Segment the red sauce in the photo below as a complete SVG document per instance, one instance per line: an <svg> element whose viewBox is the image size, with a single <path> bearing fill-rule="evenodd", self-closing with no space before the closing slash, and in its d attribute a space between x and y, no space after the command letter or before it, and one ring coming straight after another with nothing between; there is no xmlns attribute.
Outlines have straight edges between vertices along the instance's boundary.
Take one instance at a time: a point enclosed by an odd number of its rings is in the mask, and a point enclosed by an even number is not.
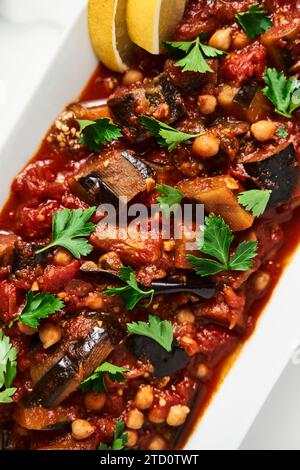
<svg viewBox="0 0 300 470"><path fill-rule="evenodd" d="M122 344L117 346L109 357L110 362L129 370L128 382L116 384L107 379L108 390L103 410L93 413L86 408L84 392L76 391L57 409L52 410L50 418L45 411L23 411L17 403L33 388L29 368L34 368L48 359L48 350L31 350L31 339L20 332L16 324L5 332L18 349L18 374L15 384L17 391L14 397L15 406L1 406L0 426L8 426L11 433L9 449L31 448L95 449L100 442L111 444L116 419L127 420L129 414L135 406L136 393L143 384L153 387L153 403L144 411L145 423L137 432L136 449L148 449L153 439L165 439L164 448L182 448L187 439L215 393L229 361L252 333L284 270L299 243L300 207L293 212L291 203L267 214L267 218L256 221L247 235L257 236L259 243L258 261L262 264L256 268L270 276L271 280L266 289L259 293L253 288L254 276L239 283L238 275L226 273L216 278L219 290L211 301L200 303L185 294L178 294L159 299L146 310L141 308L128 313L119 298L103 297L102 292L108 286L106 281L96 281L79 271L82 262L70 258L61 266L51 253L48 258L46 267L26 269L12 280L6 267L0 268L0 319L3 325L14 319L24 303L26 293L35 282L41 291L59 295L66 301L66 310L50 318L61 327L63 344L89 336L92 320L87 320L81 312L87 310L113 313L124 326L126 322L146 319L148 314L159 314L160 318L173 322L175 339L191 358L186 368L169 378L151 379L151 365L146 361L137 361ZM52 214L61 209L88 208L87 204L72 192L69 181L90 156L90 152L82 146L74 152L66 146L53 145L54 126L50 130L34 158L13 182L11 194L0 215L0 230L13 232L26 242L36 245L46 245L51 239ZM153 143L129 144L123 141L107 145L106 151L114 152L120 149L133 149L146 160L158 166L158 181L173 185L185 179L193 179L200 175L213 177L223 173L243 181L240 167L229 161L227 152L235 151L236 141L224 142L223 156L200 163L188 146L182 146L171 155ZM198 29L212 33L216 28L231 23L236 12L243 10L255 2L245 0L230 3L218 0L203 7L207 2L191 0L184 19L177 29L176 37L185 40L198 34ZM224 82L237 85L250 78L260 81L267 59L267 48L255 42L241 51L232 51L220 64L222 83L200 82L201 93L217 95ZM157 243L140 254L137 247L123 253L127 265L133 264L139 281L151 282L157 272L171 272L176 268L186 269L185 252L178 251L175 255L160 252ZM83 103L106 99L116 88L120 94L121 77L99 65L79 99ZM52 424L58 422L64 414L71 421L77 418L88 419L95 428L94 436L79 444L73 440L69 431L42 432L31 430L30 425L41 421ZM186 132L205 124L205 119L198 110L197 91L186 92L186 115L180 122L180 129ZM183 431L178 438L177 428L165 424L172 406L190 407L193 401L194 405ZM164 61L144 55L140 60L140 69L150 78L162 71ZM177 84L185 87L200 77L186 74L183 81L180 71L169 62L166 68ZM291 140L297 149L299 129L298 119L292 119L286 125ZM123 247L109 244L102 250L95 244L94 262L100 254L112 251L121 256ZM195 322L179 322L177 312L187 305L195 317ZM211 316L222 309L234 323L233 329ZM249 131L247 153L260 152L262 146L252 139ZM229 123L237 108L216 111L215 119L227 117ZM13 428L14 418L22 426L30 430L27 437L20 436ZM148 204L157 200L157 190L143 196L140 200ZM207 375L201 378L195 373L200 363L207 369ZM270 117L280 124L281 118L268 111ZM246 320L246 325L237 321L238 314ZM234 120L235 128L244 125ZM102 118L109 111L104 106ZM73 105L67 108L68 113L75 109ZM276 136L276 144L284 143ZM224 15L224 2L228 7ZM268 151L273 146L266 144ZM161 171L159 165L165 165Z"/></svg>

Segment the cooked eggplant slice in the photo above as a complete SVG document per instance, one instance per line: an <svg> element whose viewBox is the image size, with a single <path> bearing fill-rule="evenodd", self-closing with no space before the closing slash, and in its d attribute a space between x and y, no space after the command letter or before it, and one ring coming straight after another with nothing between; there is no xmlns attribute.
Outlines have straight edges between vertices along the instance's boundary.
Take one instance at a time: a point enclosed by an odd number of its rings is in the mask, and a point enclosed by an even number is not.
<svg viewBox="0 0 300 470"><path fill-rule="evenodd" d="M144 336L132 335L126 339L126 345L128 349L136 358L150 361L154 367L154 375L157 377L171 376L185 367L189 361L189 357L185 351L181 348L176 340L173 340L172 351L168 352L156 342L153 340Z"/></svg>
<svg viewBox="0 0 300 470"><path fill-rule="evenodd" d="M129 202L140 193L147 189L147 180L154 177L153 171L131 151L123 150L113 150L91 159L86 164L75 178L70 181L70 185L74 193L91 205L110 202L116 204L120 197L126 197Z"/></svg>
<svg viewBox="0 0 300 470"><path fill-rule="evenodd" d="M36 254L36 248L30 243L25 242L21 240L17 240L14 246L13 258L12 263L12 273L14 274L18 271L29 268L33 268L39 264L42 265L45 259L45 254Z"/></svg>
<svg viewBox="0 0 300 470"><path fill-rule="evenodd" d="M269 208L273 208L277 206L288 202L292 199L294 191L299 184L300 174L299 165L293 144L289 144L288 146L283 145L278 148L276 152L272 152L272 154L261 154L258 158L254 157L246 162L244 162L244 168L255 184L261 189L268 189L273 191L269 203Z"/></svg>
<svg viewBox="0 0 300 470"><path fill-rule="evenodd" d="M79 387L81 382L92 373L97 366L102 363L112 351L114 347L123 337L123 331L115 324L110 320L102 316L94 320L89 333L79 340L71 342L66 345L65 351L61 358L49 369L46 367L46 372L36 383L32 392L25 396L22 401L23 408L42 407L46 409L55 408L73 392Z"/></svg>
<svg viewBox="0 0 300 470"><path fill-rule="evenodd" d="M21 427L29 430L48 431L61 430L69 427L72 421L78 417L78 409L73 406L58 407L54 410L49 410L39 406L29 407L18 404L14 413L14 419Z"/></svg>
<svg viewBox="0 0 300 470"><path fill-rule="evenodd" d="M147 139L149 135L142 126L139 117L141 115L146 115L159 118L164 108L163 119L166 123L170 124L176 121L182 117L185 111L183 99L178 89L174 86L167 73L163 73L144 84L134 88L120 90L109 98L108 105L115 122L121 126L124 137L131 142L136 143L142 142Z"/></svg>
<svg viewBox="0 0 300 470"><path fill-rule="evenodd" d="M216 286L213 282L206 280L201 280L198 276L191 274L188 275L168 277L160 280L154 281L152 283L149 287L149 289L154 289L156 295L163 295L174 294L183 292L187 293L191 293L205 300L211 299L216 294ZM105 278L110 278L116 281L120 281L118 274L118 272L110 270L106 270L99 268L94 262L86 262L81 266L81 271L88 274L101 275Z"/></svg>
<svg viewBox="0 0 300 470"><path fill-rule="evenodd" d="M232 100L228 100L220 105L226 113L236 117L237 119L241 119L253 123L259 120L264 119L268 116L271 108L268 99L264 95L260 86L254 81L247 81L239 88L234 89L235 93Z"/></svg>
<svg viewBox="0 0 300 470"><path fill-rule="evenodd" d="M269 57L275 66L281 69L288 69L293 65L293 61L297 58L297 53L300 36L300 19L298 14L293 18L291 14L289 17L275 25L264 33L261 37L261 42L267 49Z"/></svg>
<svg viewBox="0 0 300 470"><path fill-rule="evenodd" d="M173 294L182 292L191 293L203 299L211 299L215 295L216 291L216 287L213 282L201 280L198 276L191 274L187 276L181 276L173 277L152 282L151 286L155 291L155 295L160 295Z"/></svg>
<svg viewBox="0 0 300 470"><path fill-rule="evenodd" d="M178 184L178 188L186 197L199 203L205 205L205 210L209 213L213 213L221 216L234 232L246 230L251 227L254 221L254 217L248 212L243 209L238 202L237 197L239 186L237 182L232 178L225 176L217 176L213 177L199 177L192 180L183 181Z"/></svg>
<svg viewBox="0 0 300 470"><path fill-rule="evenodd" d="M239 89L237 93L234 98L234 102L238 104L244 108L249 108L254 98L259 87L259 85L254 81L248 81L243 84Z"/></svg>

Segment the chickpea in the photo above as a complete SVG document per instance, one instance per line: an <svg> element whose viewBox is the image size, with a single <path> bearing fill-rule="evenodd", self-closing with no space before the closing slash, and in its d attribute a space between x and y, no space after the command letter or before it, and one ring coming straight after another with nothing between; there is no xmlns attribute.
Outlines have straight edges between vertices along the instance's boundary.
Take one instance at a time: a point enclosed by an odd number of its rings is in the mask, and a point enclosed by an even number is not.
<svg viewBox="0 0 300 470"><path fill-rule="evenodd" d="M129 70L124 74L122 82L124 86L129 86L137 82L142 81L144 77L142 72L138 70L130 69L132 70Z"/></svg>
<svg viewBox="0 0 300 470"><path fill-rule="evenodd" d="M17 325L18 325L18 328L21 333L27 336L32 336L37 333L37 329L32 328L26 325L19 321Z"/></svg>
<svg viewBox="0 0 300 470"><path fill-rule="evenodd" d="M203 363L199 363L196 370L196 374L197 378L202 379L206 379L210 372L209 368L204 364Z"/></svg>
<svg viewBox="0 0 300 470"><path fill-rule="evenodd" d="M95 428L86 420L81 419L77 419L72 422L71 428L72 430L72 435L75 440L82 440L86 439L92 435L95 431Z"/></svg>
<svg viewBox="0 0 300 470"><path fill-rule="evenodd" d="M85 303L87 307L93 310L98 310L102 309L103 305L103 299L101 295L96 293L90 295L86 298Z"/></svg>
<svg viewBox="0 0 300 470"><path fill-rule="evenodd" d="M186 308L183 308L178 312L176 317L178 322L183 324L184 323L194 323L195 321L195 317L193 313L190 309Z"/></svg>
<svg viewBox="0 0 300 470"><path fill-rule="evenodd" d="M218 154L220 147L220 140L216 137L212 135L206 134L203 135L198 137L197 137L194 142L192 148L193 153L199 157L203 159L207 159L212 157Z"/></svg>
<svg viewBox="0 0 300 470"><path fill-rule="evenodd" d="M168 425L174 427L178 427L185 423L187 416L190 412L190 411L189 407L181 405L175 405L171 407L166 420Z"/></svg>
<svg viewBox="0 0 300 470"><path fill-rule="evenodd" d="M221 89L217 98L219 105L223 107L227 107L231 105L232 105L235 96L236 96L238 89L230 86L231 85L224 85Z"/></svg>
<svg viewBox="0 0 300 470"><path fill-rule="evenodd" d="M136 431L128 430L130 431L126 431L128 437L128 441L127 442L126 447L131 448L135 447L135 446L137 443L138 437L138 433Z"/></svg>
<svg viewBox="0 0 300 470"><path fill-rule="evenodd" d="M232 40L232 47L235 49L241 49L245 47L250 44L251 44L251 41L245 33L241 31L235 34Z"/></svg>
<svg viewBox="0 0 300 470"><path fill-rule="evenodd" d="M199 95L198 100L198 106L202 114L206 115L214 113L217 106L217 100L215 96L211 95Z"/></svg>
<svg viewBox="0 0 300 470"><path fill-rule="evenodd" d="M85 394L84 401L85 406L88 411L99 411L104 407L106 399L106 397L105 393L99 393L89 392Z"/></svg>
<svg viewBox="0 0 300 470"><path fill-rule="evenodd" d="M159 450L164 450L166 444L163 438L159 436L155 436L150 442L148 446L148 450L154 450L152 451Z"/></svg>
<svg viewBox="0 0 300 470"><path fill-rule="evenodd" d="M163 408L153 408L149 411L148 416L148 420L153 423L157 424L161 424L165 422L165 410L161 409Z"/></svg>
<svg viewBox="0 0 300 470"><path fill-rule="evenodd" d="M271 276L267 273L263 271L259 271L253 275L253 286L255 290L257 293L261 293L265 291L269 285L271 281Z"/></svg>
<svg viewBox="0 0 300 470"><path fill-rule="evenodd" d="M62 330L60 326L52 323L46 323L39 328L39 336L45 350L49 348L61 340L62 336Z"/></svg>
<svg viewBox="0 0 300 470"><path fill-rule="evenodd" d="M137 430L142 428L144 423L144 416L142 412L137 409L133 409L129 411L129 412L126 419L126 424L128 428L133 430Z"/></svg>
<svg viewBox="0 0 300 470"><path fill-rule="evenodd" d="M265 120L262 120L255 123L251 125L251 131L256 140L263 142L267 141L273 138L277 129L275 124L273 122Z"/></svg>
<svg viewBox="0 0 300 470"><path fill-rule="evenodd" d="M229 51L231 44L231 36L232 30L231 28L227 28L225 29L221 29L215 32L210 39L208 44L212 47L225 51Z"/></svg>
<svg viewBox="0 0 300 470"><path fill-rule="evenodd" d="M60 249L57 249L54 255L54 260L55 264L61 266L65 266L69 264L72 260L72 255L66 250L62 248L58 248Z"/></svg>
<svg viewBox="0 0 300 470"><path fill-rule="evenodd" d="M135 402L136 407L140 410L145 410L151 408L154 398L154 391L152 386L148 385L142 387L137 391L134 402Z"/></svg>

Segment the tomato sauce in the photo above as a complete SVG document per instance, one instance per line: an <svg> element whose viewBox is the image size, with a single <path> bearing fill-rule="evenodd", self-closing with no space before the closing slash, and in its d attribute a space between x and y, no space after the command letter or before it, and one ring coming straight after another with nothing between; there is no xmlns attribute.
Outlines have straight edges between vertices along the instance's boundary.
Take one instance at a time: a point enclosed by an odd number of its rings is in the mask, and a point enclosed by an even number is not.
<svg viewBox="0 0 300 470"><path fill-rule="evenodd" d="M273 64L264 41L258 38L240 48L232 46L227 56L211 64L213 71L208 77L192 72L182 73L171 59L156 58L140 53L139 68L149 80L142 84L133 84L129 89L122 87L122 77L99 65L76 103L69 105L50 128L37 153L14 180L10 196L0 215L0 275L0 326L18 351L18 373L14 383L16 390L12 404L0 404L0 428L5 432L7 449L96 449L100 443L111 445L117 420L125 423L130 448L157 450L182 448L219 387L229 363L253 332L285 268L299 245L300 215L299 180L286 201L273 207L243 230L234 230L237 241L258 240L258 253L251 272L223 272L211 277L215 287L214 296L205 300L186 292L155 296L152 304L146 308L139 306L132 311L126 309L120 296L104 296L103 291L115 283L93 271L83 271L86 256L76 260L68 251L58 248L39 261L32 258L36 249L50 244L53 214L62 210L87 209L91 203L74 187L74 179L99 157L79 142L79 132L75 119L113 118L122 128L124 138L105 145L100 152L100 162L114 158L124 151L129 152L155 170L156 183L185 187L192 180L192 190L203 184L203 180L235 183L234 196L250 183L246 169L249 156L257 163L274 154L279 158L283 148L295 156L294 169L298 172L299 148L299 113L285 122L255 88L256 101L245 108L244 103L227 99L228 95L242 91L244 100L249 100L249 80L261 89L265 67ZM122 265L132 266L141 285L148 286L175 274L190 273L183 245L174 240L160 241L100 240L94 232L90 239L94 249L87 262L114 272ZM108 318L111 323L107 328L113 344L106 356L109 362L128 371L125 382L115 382L108 376L100 399L79 388L84 377L79 374L78 387L62 401L52 402L46 388L56 383L49 375L63 356L76 361L83 341L105 324ZM144 138L134 116L146 103L142 100L129 113L129 118L122 122L122 116L115 117L114 99L128 112L128 94L138 94L151 83L155 88L157 76L160 81L145 112L168 119L170 109L178 119L169 123L182 132L197 134L205 132L220 140L220 152L212 158L199 158L190 143L184 143L171 152L158 146L154 139ZM124 338L124 330L130 321L146 321L150 314L171 322L183 365L159 376L155 375L154 362L133 352ZM240 29L234 20L236 13L246 10L256 2L245 0L237 2L191 0L174 36L179 40L192 40L202 31L210 36L218 29L231 25L232 43ZM42 327L51 321L61 334L59 342L48 349L42 347L40 331L26 330L17 320L30 290L56 295L65 302L65 308L40 323ZM268 143L257 142L251 133L251 124L263 118L273 121L278 129L284 123L288 138L276 134ZM88 422L94 431L87 439L75 440L72 425L78 418ZM275 28L282 14L295 11L288 2L279 1L269 6ZM133 199L148 206L157 202L158 190L151 186ZM201 103L206 95L216 98L218 106L211 116L201 112ZM173 84L176 101L164 102L164 79ZM40 381L44 386L39 398L48 405L38 407L32 398ZM297 57L297 30L289 51L293 60ZM99 409L89 409L88 398L95 404L97 398L104 403ZM14 269L16 253L27 260ZM241 224L249 223L249 215L243 214ZM98 212L92 220L98 222ZM276 58L282 52L276 49Z"/></svg>

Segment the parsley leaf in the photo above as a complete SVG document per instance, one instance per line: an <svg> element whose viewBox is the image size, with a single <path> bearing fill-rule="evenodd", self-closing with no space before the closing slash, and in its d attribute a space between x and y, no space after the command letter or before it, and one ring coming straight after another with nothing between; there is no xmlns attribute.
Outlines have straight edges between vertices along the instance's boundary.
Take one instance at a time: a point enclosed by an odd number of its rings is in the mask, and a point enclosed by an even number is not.
<svg viewBox="0 0 300 470"><path fill-rule="evenodd" d="M100 119L96 119L95 121L87 120L77 120L80 127L81 137L80 142L86 146L90 150L94 152L100 152L102 145L106 142L110 142L118 139L123 136L119 128L119 127L111 123L109 118L104 118Z"/></svg>
<svg viewBox="0 0 300 470"><path fill-rule="evenodd" d="M149 303L145 306L148 307L152 303L154 294L154 289L144 291L139 287L134 271L129 267L125 267L120 269L119 276L121 280L127 283L127 285L123 287L117 288L112 288L105 290L102 294L105 296L120 295L123 299L126 306L129 310L133 310L136 305L143 299L150 296Z"/></svg>
<svg viewBox="0 0 300 470"><path fill-rule="evenodd" d="M249 190L251 191L246 191L239 194L238 198L238 202L245 207L246 211L251 211L254 217L260 217L264 213L266 209L271 196L272 192L271 190Z"/></svg>
<svg viewBox="0 0 300 470"><path fill-rule="evenodd" d="M122 450L126 445L128 441L128 433L124 433L125 426L123 422L124 421L119 420L116 422L116 426L114 434L114 438L112 446L110 447L105 444L100 444L98 448L98 450Z"/></svg>
<svg viewBox="0 0 300 470"><path fill-rule="evenodd" d="M37 328L39 325L39 320L41 319L48 318L48 316L55 313L65 307L63 301L58 298L54 295L45 293L37 293L35 294L30 290L27 295L27 299L26 304L17 320L28 326L32 328Z"/></svg>
<svg viewBox="0 0 300 470"><path fill-rule="evenodd" d="M285 123L284 125L283 123L279 129L278 129L277 133L280 137L285 138L287 138L289 134L286 129Z"/></svg>
<svg viewBox="0 0 300 470"><path fill-rule="evenodd" d="M104 374L107 373L109 378L112 382L118 382L120 383L125 382L125 378L123 374L130 372L122 367L119 367L108 362L103 362L90 376L81 383L80 387L83 391L87 391L92 389L94 393L99 393L106 390L106 387L104 378Z"/></svg>
<svg viewBox="0 0 300 470"><path fill-rule="evenodd" d="M17 350L11 345L10 338L5 336L2 330L0 330L0 403L12 403L12 396L17 389L12 387L11 386L14 380L16 375L17 365Z"/></svg>
<svg viewBox="0 0 300 470"><path fill-rule="evenodd" d="M160 192L160 196L157 198L158 204L159 202L160 207L163 211L167 208L171 208L172 206L180 204L181 202L184 198L185 197L180 191L173 187L165 184L161 184L156 186L156 189Z"/></svg>
<svg viewBox="0 0 300 470"><path fill-rule="evenodd" d="M127 324L127 328L129 333L138 335L145 336L154 340L170 353L172 349L173 337L173 327L171 323L166 320L162 321L159 317L151 315L150 314L148 323L140 321Z"/></svg>
<svg viewBox="0 0 300 470"><path fill-rule="evenodd" d="M168 150L171 151L177 146L182 143L197 137L202 134L192 135L188 134L177 130L166 124L152 117L145 116L141 116L140 119L144 127L148 130L151 135L155 137L158 143L162 147L168 147Z"/></svg>
<svg viewBox="0 0 300 470"><path fill-rule="evenodd" d="M254 39L256 37L260 35L272 27L272 23L271 18L265 10L261 10L259 5L257 4L250 7L248 11L242 13L236 14L237 21L250 39Z"/></svg>
<svg viewBox="0 0 300 470"><path fill-rule="evenodd" d="M253 264L253 260L257 253L257 246L258 246L256 241L245 241L240 243L237 248L235 254L230 258L229 265L229 269L231 270L246 271L252 268Z"/></svg>
<svg viewBox="0 0 300 470"><path fill-rule="evenodd" d="M38 254L44 252L52 247L59 246L63 247L72 253L75 258L80 259L81 256L86 256L92 251L93 247L88 242L85 237L87 237L91 234L95 227L95 225L89 222L89 220L96 210L96 207L91 207L87 210L79 209L72 210L66 209L55 213L52 219L52 242L47 246L36 252Z"/></svg>
<svg viewBox="0 0 300 470"><path fill-rule="evenodd" d="M232 244L234 237L229 227L220 216L211 215L205 219L204 234L204 239L198 239L199 249L202 252L216 258L216 260L205 258L200 258L193 255L187 255L188 260L198 275L203 277L213 275L228 270L248 271L254 264L253 258L256 256L258 245L256 241L247 241L239 244L234 255L229 258L229 250Z"/></svg>
<svg viewBox="0 0 300 470"><path fill-rule="evenodd" d="M213 71L204 58L212 58L226 56L227 54L226 52L212 47L207 45L203 45L199 37L193 41L189 42L164 42L164 45L169 49L174 52L183 52L187 55L175 63L175 66L182 67L183 72L189 71L202 73L213 72Z"/></svg>
<svg viewBox="0 0 300 470"><path fill-rule="evenodd" d="M287 78L283 72L279 72L273 68L267 68L263 78L267 86L262 91L275 106L275 112L287 118L291 118L294 111L300 107L300 81L293 77Z"/></svg>
<svg viewBox="0 0 300 470"><path fill-rule="evenodd" d="M17 389L13 387L11 388L6 388L4 391L0 392L0 403L5 404L12 403L12 397L16 391Z"/></svg>

